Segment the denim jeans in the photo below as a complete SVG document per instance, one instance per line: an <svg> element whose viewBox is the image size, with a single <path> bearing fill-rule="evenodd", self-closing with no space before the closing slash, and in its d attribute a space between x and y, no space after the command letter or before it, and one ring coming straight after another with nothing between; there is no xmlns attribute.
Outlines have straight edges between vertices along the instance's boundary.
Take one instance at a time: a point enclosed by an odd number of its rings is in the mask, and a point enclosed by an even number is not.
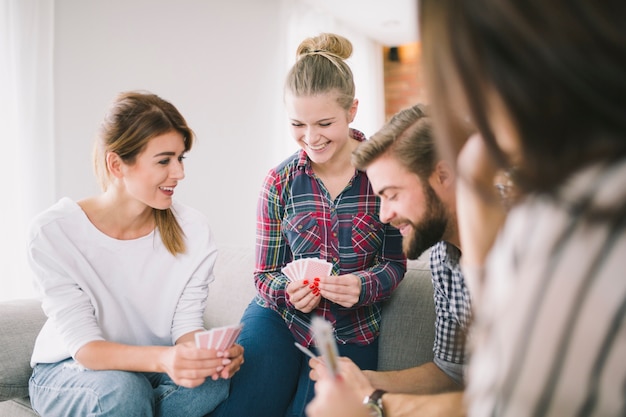
<svg viewBox="0 0 626 417"><path fill-rule="evenodd" d="M174 417L200 417L206 415L228 396L229 380L220 379L216 381L208 379L200 386L190 389L176 385L167 374L155 373L144 373L121 371L94 371L86 369L72 359L68 359L54 364L37 364L33 370L29 384L29 390L33 409L43 417L106 416L143 417L153 416Z"/></svg>
<svg viewBox="0 0 626 417"><path fill-rule="evenodd" d="M245 362L232 379L229 397L209 416L214 417L241 417L245 416L264 417L304 417L306 405L314 396L314 383L309 377L310 368L308 364L309 358L297 349L294 345L295 340L281 316L271 309L261 307L253 300L247 308L241 320L244 326L237 342L244 347ZM376 341L368 346L348 345L338 345L339 354L350 358L362 369L376 369L378 357L378 343Z"/></svg>

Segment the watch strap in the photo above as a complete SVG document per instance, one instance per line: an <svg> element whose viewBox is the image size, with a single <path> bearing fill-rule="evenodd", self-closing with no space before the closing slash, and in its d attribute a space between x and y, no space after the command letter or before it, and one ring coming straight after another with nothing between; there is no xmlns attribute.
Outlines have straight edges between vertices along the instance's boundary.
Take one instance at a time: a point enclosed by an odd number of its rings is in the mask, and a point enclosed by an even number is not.
<svg viewBox="0 0 626 417"><path fill-rule="evenodd" d="M384 417L384 411L382 397L386 392L385 390L377 389L364 399L364 404L369 405L371 409L377 410L380 417Z"/></svg>

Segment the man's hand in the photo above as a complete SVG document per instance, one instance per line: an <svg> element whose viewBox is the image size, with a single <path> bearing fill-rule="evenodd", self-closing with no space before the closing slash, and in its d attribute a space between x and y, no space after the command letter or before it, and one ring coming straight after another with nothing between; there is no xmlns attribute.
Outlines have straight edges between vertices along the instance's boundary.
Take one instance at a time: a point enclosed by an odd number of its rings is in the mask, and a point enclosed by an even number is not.
<svg viewBox="0 0 626 417"><path fill-rule="evenodd" d="M368 417L369 413L367 409L362 403L363 397L359 396L352 387L347 384L342 375L338 378L334 378L328 373L323 364L317 368L316 377L320 378L315 385L315 396L306 408L307 417ZM311 359L310 363L315 362L320 363L322 362L315 359Z"/></svg>
<svg viewBox="0 0 626 417"><path fill-rule="evenodd" d="M339 368L339 374L344 384L352 390L361 400L374 391L374 388L366 376L352 360L346 357L340 357L338 362ZM317 359L311 359L309 362L309 366L311 367L310 378L315 381L323 379L328 373L324 363Z"/></svg>

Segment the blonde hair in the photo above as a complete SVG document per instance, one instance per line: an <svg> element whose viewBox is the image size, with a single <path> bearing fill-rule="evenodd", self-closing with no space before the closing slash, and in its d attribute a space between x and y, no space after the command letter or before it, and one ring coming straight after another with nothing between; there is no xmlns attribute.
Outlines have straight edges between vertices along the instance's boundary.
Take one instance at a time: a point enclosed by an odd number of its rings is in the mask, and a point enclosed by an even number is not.
<svg viewBox="0 0 626 417"><path fill-rule="evenodd" d="M138 155L144 150L150 140L155 137L170 132L178 132L183 136L185 153L191 149L194 137L193 131L188 127L184 118L172 104L153 94L145 92L125 92L118 95L105 117L94 147L94 171L104 192L111 183L110 173L106 163L106 154L113 151L128 165L134 164ZM164 210L153 209L155 221L163 242L168 251L174 255L186 252L184 233L170 208Z"/></svg>
<svg viewBox="0 0 626 417"><path fill-rule="evenodd" d="M315 37L307 38L301 42L297 50L297 60L287 75L285 90L296 96L307 96L321 94L333 91L338 93L337 103L345 110L349 110L353 103L355 95L355 88L352 71L344 60L350 57L353 49L350 41L344 37L330 33L323 33Z"/></svg>

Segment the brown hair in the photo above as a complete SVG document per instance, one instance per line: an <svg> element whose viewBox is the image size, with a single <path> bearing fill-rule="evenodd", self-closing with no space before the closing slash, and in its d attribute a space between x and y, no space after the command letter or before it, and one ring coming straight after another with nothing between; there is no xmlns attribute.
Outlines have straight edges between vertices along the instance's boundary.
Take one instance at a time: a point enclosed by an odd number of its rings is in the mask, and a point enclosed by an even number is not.
<svg viewBox="0 0 626 417"><path fill-rule="evenodd" d="M456 128L463 117L469 117L484 139L493 157L507 170L509 162L497 143L490 123L488 103L494 97L502 103L520 140L521 163L516 172L516 184L527 191L552 191L571 174L586 164L622 157L626 154L626 59L626 32L622 29L626 16L626 9L620 1L552 0L422 0L419 12L425 74L437 136L447 152L455 156L466 138L459 136ZM461 102L460 110L453 106Z"/></svg>
<svg viewBox="0 0 626 417"><path fill-rule="evenodd" d="M404 109L397 113L377 132L368 140L361 143L352 153L352 163L357 169L364 170L373 162L385 154L389 154L399 161L407 170L416 174L425 183L433 172L438 161L438 156L432 133L431 121L427 114L425 106L420 103L409 108Z"/></svg>
<svg viewBox="0 0 626 417"><path fill-rule="evenodd" d="M193 131L188 127L184 118L174 106L156 95L145 92L125 92L118 95L105 117L101 127L94 149L94 170L103 190L107 189L110 184L110 174L107 167L106 160L107 153L114 152L128 165L134 164L138 155L144 150L150 140L155 137L173 131L180 133L184 140L185 153L191 149L194 137ZM153 209L156 226L168 251L174 255L185 252L184 234L170 208L164 210Z"/></svg>
<svg viewBox="0 0 626 417"><path fill-rule="evenodd" d="M297 60L287 75L285 86L285 90L290 92L296 96L307 96L320 94L335 90L338 94L338 104L346 110L350 109L355 97L355 88L352 71L344 60L350 57L352 53L352 43L344 37L330 33L323 33L315 37L307 38L301 42L297 50Z"/></svg>

